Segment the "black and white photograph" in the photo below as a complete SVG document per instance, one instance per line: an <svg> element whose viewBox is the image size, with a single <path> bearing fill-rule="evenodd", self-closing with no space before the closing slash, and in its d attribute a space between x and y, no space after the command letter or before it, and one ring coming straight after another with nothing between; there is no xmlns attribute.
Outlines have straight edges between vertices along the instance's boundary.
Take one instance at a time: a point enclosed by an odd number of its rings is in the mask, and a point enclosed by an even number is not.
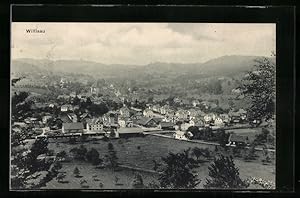
<svg viewBox="0 0 300 198"><path fill-rule="evenodd" d="M262 190L275 190L276 183L276 23L225 23L107 22L12 22L11 26L10 119L10 190L59 190L63 189L80 190L155 189Z"/></svg>

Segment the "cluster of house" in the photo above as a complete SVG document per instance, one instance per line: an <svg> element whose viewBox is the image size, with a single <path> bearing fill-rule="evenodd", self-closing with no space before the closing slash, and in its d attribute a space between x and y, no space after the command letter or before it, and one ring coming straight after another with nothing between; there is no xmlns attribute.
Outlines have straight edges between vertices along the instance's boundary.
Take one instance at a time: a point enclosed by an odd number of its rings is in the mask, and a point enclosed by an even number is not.
<svg viewBox="0 0 300 198"><path fill-rule="evenodd" d="M162 118L166 122L176 123L180 122L183 123L182 128L187 128L191 126L213 126L222 127L227 125L231 123L241 123L247 120L246 110L240 109L237 111L230 111L228 114L224 113L223 114L207 113L195 108L185 109L179 109L175 110L168 105L161 106L157 105L149 105L148 108L143 111L143 115L146 117L155 117Z"/></svg>
<svg viewBox="0 0 300 198"><path fill-rule="evenodd" d="M76 98L86 101L89 96L94 104L104 102L99 98L94 95L99 92L99 88L92 86L89 93L83 94L84 93L78 94L74 92L67 95L60 95L56 98L59 100L63 100L65 104L61 105L55 103L45 104L52 108L55 106L60 108L60 111L64 113L54 120L62 122L62 133L72 133L93 132L110 131L135 130L135 128L148 128L165 130L186 131L189 127L194 126L201 128L204 127L209 127L216 128L223 127L231 123L240 123L246 121L247 117L245 110L241 109L227 113L220 114L210 113L205 113L196 107L203 105L206 109L213 108L214 103L200 102L197 100L192 100L192 108L174 108L169 105L147 104L147 108L143 110L141 109L130 107L130 108L125 105L116 112L111 111L100 117L93 117L87 112L81 112L81 115L76 115L73 111L80 109L79 105L75 105L67 104ZM25 122L36 124L46 124L48 120L52 118L52 115L46 114L40 121L35 118L30 118L30 120L25 120ZM174 98L174 102L183 102L177 98ZM118 92L116 95L120 95Z"/></svg>
<svg viewBox="0 0 300 198"><path fill-rule="evenodd" d="M227 114L223 114L205 113L197 108L181 109L176 109L176 110L168 105L161 106L156 104L156 105L147 104L147 108L143 110L136 108L124 106L115 112L111 111L100 117L94 118L88 113L84 113L80 115L77 115L73 112L80 107L77 105L65 104L60 106L60 111L65 113L59 117L62 123L75 123L82 122L85 127L88 131L97 131L102 130L105 128L125 128L138 127L155 128L165 130L177 130L186 131L190 126L203 127L209 127L216 128L225 126L231 123L239 123L245 121L247 117L245 110L241 109L237 111L231 111ZM42 119L42 123L46 124L48 120L53 117L50 115L45 115ZM67 97L79 97L75 93ZM37 122L33 117L29 122ZM53 107L55 104L50 103L48 107ZM199 104L195 100L195 105ZM59 96L60 99L65 96Z"/></svg>
<svg viewBox="0 0 300 198"><path fill-rule="evenodd" d="M144 110L136 108L129 108L124 106L117 111L110 111L102 116L100 117L92 117L89 113L85 113L78 115L72 112L70 106L66 105L61 105L61 111L65 113L56 118L55 122L60 121L62 124L61 132L64 134L78 134L89 133L102 134L110 136L112 133L116 139L123 134L140 134L147 129L166 130L174 130L174 138L182 140L187 140L193 136L192 132L187 132L187 129L192 126L198 127L199 129L205 127L224 126L224 122L227 122L232 119L241 119L246 118L245 116L246 112L241 109L236 112L230 112L224 115L206 114L198 110L191 109L187 110L178 110L176 111L167 106L160 107L157 105L150 106ZM36 118L27 118L22 122L14 123L20 127L31 124L35 126L46 125L49 119L55 118L50 114L46 113L40 121ZM243 137L231 134L228 141L228 146L247 145L248 143L248 138ZM37 134L41 134L43 131L37 131ZM67 106L68 110L63 108Z"/></svg>

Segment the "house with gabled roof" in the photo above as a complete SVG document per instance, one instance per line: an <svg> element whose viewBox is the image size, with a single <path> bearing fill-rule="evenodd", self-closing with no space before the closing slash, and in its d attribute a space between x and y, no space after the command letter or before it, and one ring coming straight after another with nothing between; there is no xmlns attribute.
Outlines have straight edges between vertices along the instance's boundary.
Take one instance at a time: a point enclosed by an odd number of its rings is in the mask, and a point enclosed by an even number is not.
<svg viewBox="0 0 300 198"><path fill-rule="evenodd" d="M83 133L84 126L83 125L81 122L76 122L78 123L63 123L62 126L62 133Z"/></svg>
<svg viewBox="0 0 300 198"><path fill-rule="evenodd" d="M221 117L216 117L214 121L214 125L217 126L221 126L219 127L224 126L224 123Z"/></svg>
<svg viewBox="0 0 300 198"><path fill-rule="evenodd" d="M130 109L127 107L125 106L120 109L119 110L120 115L122 116L129 117L130 115Z"/></svg>
<svg viewBox="0 0 300 198"><path fill-rule="evenodd" d="M160 114L164 115L168 112L166 111L169 110L169 106L167 105L163 105L165 106L160 107Z"/></svg>
<svg viewBox="0 0 300 198"><path fill-rule="evenodd" d="M141 117L141 118L137 120L133 120L133 124L145 127L158 127L159 123L163 120L160 118L153 118Z"/></svg>
<svg viewBox="0 0 300 198"><path fill-rule="evenodd" d="M165 122L163 121L159 123L158 128L164 130L175 130L175 124L171 122Z"/></svg>
<svg viewBox="0 0 300 198"><path fill-rule="evenodd" d="M72 123L72 120L66 115L60 115L58 119L62 121L64 123Z"/></svg>
<svg viewBox="0 0 300 198"><path fill-rule="evenodd" d="M204 121L198 118L194 118L196 119L192 119L188 122L192 125L190 126L195 126L199 128L202 127L204 127Z"/></svg>
<svg viewBox="0 0 300 198"><path fill-rule="evenodd" d="M87 119L86 122L86 129L89 131L103 131L103 122L101 118L95 118L91 119Z"/></svg>
<svg viewBox="0 0 300 198"><path fill-rule="evenodd" d="M123 116L119 116L118 118L118 122L119 126L124 128L127 127L131 127L133 126L133 122L130 117Z"/></svg>

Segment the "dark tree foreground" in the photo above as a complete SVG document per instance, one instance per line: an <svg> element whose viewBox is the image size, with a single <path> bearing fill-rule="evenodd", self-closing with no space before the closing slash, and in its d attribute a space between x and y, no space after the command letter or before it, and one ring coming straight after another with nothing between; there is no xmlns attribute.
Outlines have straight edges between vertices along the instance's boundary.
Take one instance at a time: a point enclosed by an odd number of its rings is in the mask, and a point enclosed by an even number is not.
<svg viewBox="0 0 300 198"><path fill-rule="evenodd" d="M269 120L273 118L275 111L275 99L276 95L275 84L276 75L275 77L276 68L276 64L271 60L267 58L256 60L256 65L254 66L255 70L248 73L243 80L243 84L241 87L241 93L252 101L252 103L248 110L249 115L248 116L250 120Z"/></svg>
<svg viewBox="0 0 300 198"><path fill-rule="evenodd" d="M165 188L174 188L172 189L181 188L195 188L200 182L196 175L193 174L192 171L193 168L197 167L197 163L190 155L190 149L186 150L181 153L171 153L166 157L162 158L162 160L164 164L163 170L159 178L160 186L160 187Z"/></svg>
<svg viewBox="0 0 300 198"><path fill-rule="evenodd" d="M250 185L247 182L242 180L239 175L239 171L237 167L235 165L232 157L225 157L221 155L217 158L216 158L209 168L209 174L210 178L206 179L206 183L203 187L210 189L241 189L246 188Z"/></svg>

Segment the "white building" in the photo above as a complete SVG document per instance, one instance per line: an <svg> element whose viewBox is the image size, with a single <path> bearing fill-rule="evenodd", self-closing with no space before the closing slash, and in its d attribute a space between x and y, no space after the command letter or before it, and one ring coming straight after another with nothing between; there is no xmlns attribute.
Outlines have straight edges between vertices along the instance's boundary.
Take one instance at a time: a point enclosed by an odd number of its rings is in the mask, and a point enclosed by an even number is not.
<svg viewBox="0 0 300 198"><path fill-rule="evenodd" d="M223 126L224 124L223 120L219 117L217 117L214 122L214 125L219 126Z"/></svg>
<svg viewBox="0 0 300 198"><path fill-rule="evenodd" d="M185 136L185 132L181 131L177 131L175 132L173 137L176 139L183 140L187 140L189 139Z"/></svg>
<svg viewBox="0 0 300 198"><path fill-rule="evenodd" d="M96 118L87 120L87 122L86 127L88 131L103 131L103 124L101 119L99 118L94 119Z"/></svg>

